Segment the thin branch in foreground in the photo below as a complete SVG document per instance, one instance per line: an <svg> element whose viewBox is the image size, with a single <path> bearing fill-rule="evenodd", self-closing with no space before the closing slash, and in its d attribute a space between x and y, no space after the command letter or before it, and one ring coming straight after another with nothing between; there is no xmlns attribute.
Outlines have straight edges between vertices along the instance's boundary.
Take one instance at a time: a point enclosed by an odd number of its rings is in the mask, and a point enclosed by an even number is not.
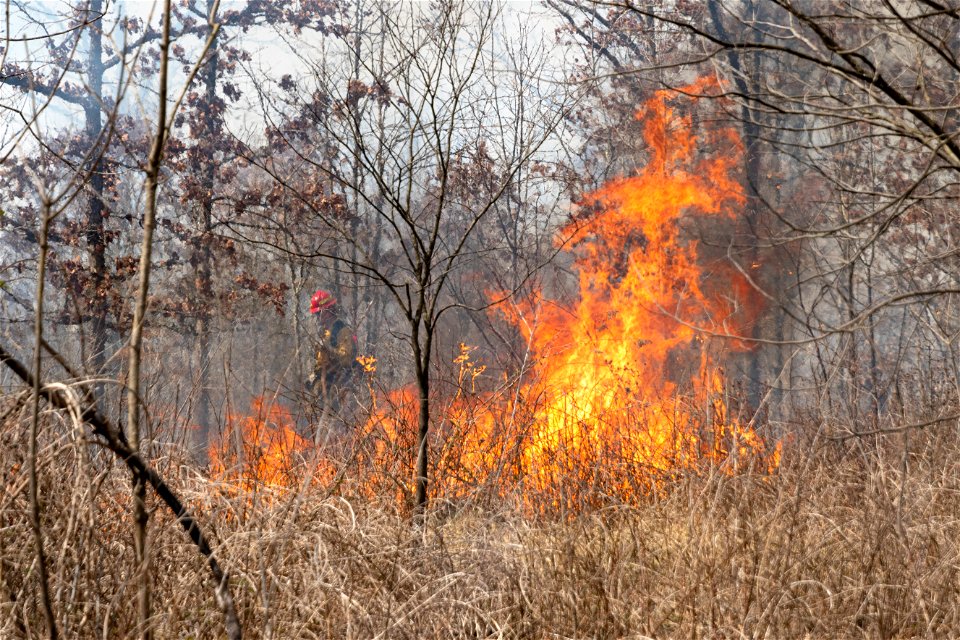
<svg viewBox="0 0 960 640"><path fill-rule="evenodd" d="M42 605L49 639L56 640L59 636L55 616L53 611L49 585L49 580L42 532L37 471L40 391L40 377L42 353L41 346L43 339L43 306L48 246L49 229L52 216L49 207L49 202L45 198L40 231L40 253L38 258L34 330L35 345L32 362L34 371L32 383L28 383L32 388L28 462L30 511Z"/></svg>
<svg viewBox="0 0 960 640"><path fill-rule="evenodd" d="M936 417L925 421L910 423L858 432L850 432L828 437L829 439L839 441L876 435L885 435L902 433L915 430L919 430L951 422L955 422L960 419L960 412Z"/></svg>
<svg viewBox="0 0 960 640"><path fill-rule="evenodd" d="M223 613L226 636L231 640L241 640L242 632L229 585L228 574L224 572L216 558L209 541L196 521L173 490L163 479L128 443L123 433L113 425L92 405L86 403L80 409L80 418L92 428L95 435L100 437L104 446L111 451L134 473L145 479L171 511L185 532L206 560L211 574L216 583L215 596L216 603ZM58 409L67 410L76 404L58 389L42 386L19 360L14 357L0 344L0 363L8 368L28 386L39 388L39 396Z"/></svg>

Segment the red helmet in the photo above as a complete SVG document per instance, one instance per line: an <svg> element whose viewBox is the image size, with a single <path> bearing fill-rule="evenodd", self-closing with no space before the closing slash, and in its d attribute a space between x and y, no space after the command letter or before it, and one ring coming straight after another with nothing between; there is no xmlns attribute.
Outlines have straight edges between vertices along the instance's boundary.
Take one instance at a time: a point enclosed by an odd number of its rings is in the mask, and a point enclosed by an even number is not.
<svg viewBox="0 0 960 640"><path fill-rule="evenodd" d="M331 293L324 290L317 290L311 298L310 311L311 314L315 314L321 311L330 309L336 305L337 300Z"/></svg>

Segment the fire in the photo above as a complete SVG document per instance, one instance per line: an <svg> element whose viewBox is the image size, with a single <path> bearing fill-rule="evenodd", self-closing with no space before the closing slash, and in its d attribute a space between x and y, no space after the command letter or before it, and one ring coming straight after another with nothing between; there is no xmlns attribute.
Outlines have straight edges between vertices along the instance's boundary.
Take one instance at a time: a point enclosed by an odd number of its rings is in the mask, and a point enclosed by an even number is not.
<svg viewBox="0 0 960 640"><path fill-rule="evenodd" d="M293 417L289 411L276 402L261 396L253 399L250 415L228 415L226 427L219 441L212 444L209 450L212 475L216 478L236 483L248 490L265 486L283 488L295 485L305 455L310 448L310 443L297 433Z"/></svg>
<svg viewBox="0 0 960 640"><path fill-rule="evenodd" d="M682 223L687 220L733 220L746 201L742 189L733 176L743 148L735 131L721 128L696 132L692 118L681 113L681 100L674 93L658 92L639 113L650 158L634 176L617 179L583 199L580 215L556 235L571 253L578 278L577 294L570 300L553 300L538 290L522 301L497 308L528 342L534 365L495 391L477 391L485 371L466 344L452 360L457 372L452 391L433 398L435 420L430 435L432 496L441 499L484 496L500 501L509 494L533 511L578 509L609 500L631 501L659 490L671 479L710 463L731 472L754 467L771 471L779 462L779 447L770 450L762 437L734 411L722 365L725 353L748 350L749 345L728 336L746 335L760 308L746 279L734 268L708 262L695 240L685 236ZM418 400L412 387L374 394L371 382L376 362L364 361L372 402L371 415L357 426L346 459L339 461L338 487L357 495L409 502L411 495ZM235 420L242 456L215 458L222 469L269 484L289 482L289 455L306 449L287 413L255 402L256 417ZM691 94L710 88L702 83L688 88Z"/></svg>
<svg viewBox="0 0 960 640"><path fill-rule="evenodd" d="M571 244L579 277L579 297L569 304L537 296L507 313L539 357L529 385L544 399L522 458L542 486L561 483L581 474L585 462L620 471L607 489L626 495L637 489L637 477L648 480L702 463L764 454L764 442L755 432L729 415L716 352L722 347L745 349L740 342L710 340L710 334L744 335L757 306L748 283L736 270L715 266L710 274L701 269L696 241L682 239L680 221L687 215L732 219L745 200L742 189L731 175L742 148L734 131L709 131L699 140L693 133L693 121L669 106L675 94L659 91L639 114L650 151L650 162L634 176L615 180L583 200L589 216L568 225L558 236ZM698 148L726 147L712 156L698 158Z"/></svg>
<svg viewBox="0 0 960 640"><path fill-rule="evenodd" d="M476 382L486 368L472 359L474 348L461 344L453 363L458 369L454 392L437 401L437 419L431 431L431 485L435 494L448 499L474 496L492 481L510 441L497 426L504 423L502 409L510 406L496 394L477 393ZM413 458L411 452L416 450L416 428L419 403L415 387L410 386L371 395L373 405L368 419L355 435L355 444L349 464L357 470L345 484L347 489L368 498L392 496L402 505L412 499Z"/></svg>

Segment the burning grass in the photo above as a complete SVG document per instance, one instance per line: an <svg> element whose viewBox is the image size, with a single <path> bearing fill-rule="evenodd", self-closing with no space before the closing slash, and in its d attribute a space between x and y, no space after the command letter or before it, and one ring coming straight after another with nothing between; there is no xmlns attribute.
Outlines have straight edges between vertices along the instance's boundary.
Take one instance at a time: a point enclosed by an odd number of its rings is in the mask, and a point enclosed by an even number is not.
<svg viewBox="0 0 960 640"><path fill-rule="evenodd" d="M246 637L438 638L645 637L809 637L941 638L960 635L960 585L955 564L960 551L960 440L946 432L912 436L907 452L899 439L878 448L831 442L793 443L776 475L716 472L678 477L670 490L631 506L608 507L560 519L531 518L518 506L463 502L435 510L425 529L415 531L388 495L379 500L331 498L326 480L304 473L296 488L280 493L263 484L241 494L218 492L174 456L164 459L163 470L215 533L216 552L230 572ZM65 637L133 637L136 633L128 474L91 450L50 413L42 425L41 491L55 614ZM24 417L8 417L0 427L0 465L6 477L0 508L0 638L35 637L42 629L22 465ZM177 526L160 511L152 523L156 637L221 638L220 621L203 566Z"/></svg>
<svg viewBox="0 0 960 640"><path fill-rule="evenodd" d="M572 256L579 283L572 300L551 300L540 290L497 310L524 338L533 363L497 391L477 392L476 383L485 370L464 344L453 360L459 371L451 394L434 393L430 477L432 499L451 501L481 495L495 501L520 500L528 512L574 512L607 504L637 504L681 477L716 467L727 473L777 468L780 445L766 442L749 417L733 411L721 370L726 354L749 349L741 339L718 340L710 336L745 336L761 308L745 276L724 261L705 270L696 242L681 233L685 219L735 220L746 200L734 174L742 149L736 132L719 126L695 127L688 98L662 90L639 110L650 158L633 176L616 179L583 199L579 216L556 235ZM369 417L356 423L348 460L328 460L322 464L352 468L345 486L361 497L395 495L400 504L408 503L412 488L418 401L413 389L398 389L372 395ZM293 455L301 455L295 430L264 414L264 401L256 400L250 417L233 417L219 451L233 451L230 465L218 465L218 473L250 483L282 481ZM709 81L686 88L694 95L711 89Z"/></svg>
<svg viewBox="0 0 960 640"><path fill-rule="evenodd" d="M291 413L279 403L261 395L253 399L250 415L228 414L226 426L218 441L209 449L212 475L216 478L234 483L243 490L249 490L259 486L288 487L296 484L298 472L304 463L304 456L309 454L310 444L295 428L295 420Z"/></svg>
<svg viewBox="0 0 960 640"><path fill-rule="evenodd" d="M539 292L503 312L525 336L537 360L523 393L544 399L536 411L530 442L523 453L528 466L537 468L538 485L556 484L582 464L602 460L625 471L611 491L628 499L639 490L631 478L648 476L655 487L660 478L737 457L765 456L765 444L751 426L730 415L723 394L720 349L746 349L738 340L720 344L707 338L711 335L745 335L757 314L756 298L744 277L734 269L715 265L708 277L694 241L682 238L680 221L688 217L734 219L744 203L743 191L731 174L742 149L735 131L721 128L696 131L691 117L682 115L675 107L676 93L658 92L639 112L650 153L649 161L633 176L614 180L583 200L583 214L558 233L558 241L569 247L579 279L578 294L572 302L547 299ZM708 88L703 81L687 89L696 94Z"/></svg>

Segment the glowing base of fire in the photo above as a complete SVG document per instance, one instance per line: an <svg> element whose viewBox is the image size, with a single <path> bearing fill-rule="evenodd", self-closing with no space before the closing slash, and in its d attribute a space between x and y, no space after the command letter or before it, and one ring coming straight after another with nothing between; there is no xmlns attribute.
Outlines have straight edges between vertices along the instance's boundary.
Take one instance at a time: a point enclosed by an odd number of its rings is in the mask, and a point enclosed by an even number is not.
<svg viewBox="0 0 960 640"><path fill-rule="evenodd" d="M247 490L263 487L287 488L294 485L297 479L297 472L310 448L309 442L295 430L295 422L290 412L275 401L271 401L261 396L253 399L251 415L242 416L229 415L225 429L219 441L209 449L212 475L217 478L235 482Z"/></svg>
<svg viewBox="0 0 960 640"><path fill-rule="evenodd" d="M713 468L729 474L750 471L770 473L779 465L780 446L770 449L753 429L729 420L719 392L693 399L674 398L660 403L633 401L622 406L607 405L602 415L578 406L570 396L551 397L541 389L530 397L515 394L508 400L496 395L460 394L441 405L440 416L431 434L430 498L442 502L467 500L490 504L517 503L530 513L577 512L614 503L638 503L667 490L672 479ZM316 485L373 501L387 499L408 507L412 497L417 405L416 394L408 388L381 396L370 419L346 439L336 454L315 449L297 433L291 413L256 398L252 415L234 419L221 442L211 450L214 475L247 491L299 487L305 467L314 469ZM303 464L310 455L319 457L309 465ZM336 479L337 487L326 486Z"/></svg>

